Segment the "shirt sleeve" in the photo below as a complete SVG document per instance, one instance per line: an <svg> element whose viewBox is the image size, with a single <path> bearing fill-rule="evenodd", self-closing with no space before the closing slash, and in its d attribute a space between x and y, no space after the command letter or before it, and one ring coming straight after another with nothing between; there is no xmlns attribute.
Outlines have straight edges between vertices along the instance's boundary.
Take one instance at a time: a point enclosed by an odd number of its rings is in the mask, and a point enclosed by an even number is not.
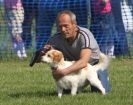
<svg viewBox="0 0 133 105"><path fill-rule="evenodd" d="M81 48L86 48L93 49L93 47L95 44L96 43L97 43L94 37L93 38L93 34L89 31L84 32L86 31L84 31L81 31L80 35L81 33Z"/></svg>

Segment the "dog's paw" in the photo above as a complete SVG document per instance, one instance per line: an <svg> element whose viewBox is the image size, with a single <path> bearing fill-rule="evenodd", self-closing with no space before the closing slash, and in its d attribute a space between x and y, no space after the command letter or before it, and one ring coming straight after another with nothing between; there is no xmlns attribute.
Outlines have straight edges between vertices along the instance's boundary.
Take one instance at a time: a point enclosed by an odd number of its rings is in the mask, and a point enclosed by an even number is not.
<svg viewBox="0 0 133 105"><path fill-rule="evenodd" d="M62 96L62 94L60 93L58 93L58 97L61 98Z"/></svg>
<svg viewBox="0 0 133 105"><path fill-rule="evenodd" d="M104 88L102 91L103 96L104 95L106 95L106 92Z"/></svg>

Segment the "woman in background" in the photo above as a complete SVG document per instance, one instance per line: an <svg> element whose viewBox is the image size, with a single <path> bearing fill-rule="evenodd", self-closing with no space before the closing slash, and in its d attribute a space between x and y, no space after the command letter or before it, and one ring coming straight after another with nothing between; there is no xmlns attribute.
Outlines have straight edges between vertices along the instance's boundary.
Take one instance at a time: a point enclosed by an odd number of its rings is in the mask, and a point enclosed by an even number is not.
<svg viewBox="0 0 133 105"><path fill-rule="evenodd" d="M22 31L22 24L24 17L24 13L22 5L21 0L4 0L5 13L7 22L8 23L9 31L11 35L12 40L13 48L15 51L17 55L20 59L26 58L27 56L25 49L25 47L23 41L21 37Z"/></svg>

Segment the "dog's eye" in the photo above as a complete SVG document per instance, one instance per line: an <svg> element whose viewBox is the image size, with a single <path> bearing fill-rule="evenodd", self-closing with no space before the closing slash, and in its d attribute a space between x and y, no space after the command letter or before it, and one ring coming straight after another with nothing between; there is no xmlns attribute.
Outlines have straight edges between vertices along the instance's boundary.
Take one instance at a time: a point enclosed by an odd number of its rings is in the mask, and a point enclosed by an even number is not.
<svg viewBox="0 0 133 105"><path fill-rule="evenodd" d="M46 56L51 57L49 54Z"/></svg>

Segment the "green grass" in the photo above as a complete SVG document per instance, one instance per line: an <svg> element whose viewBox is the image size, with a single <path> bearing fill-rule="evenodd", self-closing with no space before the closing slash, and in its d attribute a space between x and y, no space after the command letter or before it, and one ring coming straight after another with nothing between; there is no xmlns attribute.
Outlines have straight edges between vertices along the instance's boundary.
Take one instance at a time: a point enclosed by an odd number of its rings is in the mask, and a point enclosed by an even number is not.
<svg viewBox="0 0 133 105"><path fill-rule="evenodd" d="M0 61L0 105L133 105L133 82L132 84L133 76L133 61L128 59L115 59L115 60L111 62L111 64L109 68L110 81L112 86L112 92L104 96L98 93L91 93L89 87L87 88L81 93L77 95L72 97L71 95L65 94L63 95L62 100L58 98L56 93L55 84L51 74L51 72L48 66L43 64L36 64L32 67L28 67L29 61L30 60L20 61L16 59L16 61L14 60Z"/></svg>

